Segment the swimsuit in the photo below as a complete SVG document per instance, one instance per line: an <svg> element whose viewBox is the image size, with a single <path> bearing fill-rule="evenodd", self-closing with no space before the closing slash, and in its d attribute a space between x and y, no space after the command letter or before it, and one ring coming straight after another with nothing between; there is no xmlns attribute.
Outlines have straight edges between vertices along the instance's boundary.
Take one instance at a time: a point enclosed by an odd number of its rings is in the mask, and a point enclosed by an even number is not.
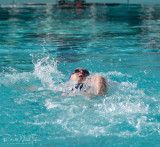
<svg viewBox="0 0 160 147"><path fill-rule="evenodd" d="M86 92L90 90L91 88L91 87L86 85L83 83L79 83L75 85L73 89L72 87L72 91L77 91Z"/></svg>
<svg viewBox="0 0 160 147"><path fill-rule="evenodd" d="M84 83L79 83L75 84L71 83L66 83L63 93L65 95L70 95L82 93L86 93L90 92L90 91L92 88L86 84Z"/></svg>
<svg viewBox="0 0 160 147"><path fill-rule="evenodd" d="M75 89L79 89L81 91L83 87L83 83L79 83L75 85Z"/></svg>

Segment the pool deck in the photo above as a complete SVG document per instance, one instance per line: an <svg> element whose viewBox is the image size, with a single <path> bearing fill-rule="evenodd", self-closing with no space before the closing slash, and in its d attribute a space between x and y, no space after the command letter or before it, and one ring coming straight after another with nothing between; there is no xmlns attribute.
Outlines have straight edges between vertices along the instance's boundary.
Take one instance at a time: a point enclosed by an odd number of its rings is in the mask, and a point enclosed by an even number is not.
<svg viewBox="0 0 160 147"><path fill-rule="evenodd" d="M86 0L86 5L99 5L114 4L160 4L160 0ZM33 5L56 5L58 1L59 0L0 0L0 5L22 5L26 4L30 5L28 4Z"/></svg>

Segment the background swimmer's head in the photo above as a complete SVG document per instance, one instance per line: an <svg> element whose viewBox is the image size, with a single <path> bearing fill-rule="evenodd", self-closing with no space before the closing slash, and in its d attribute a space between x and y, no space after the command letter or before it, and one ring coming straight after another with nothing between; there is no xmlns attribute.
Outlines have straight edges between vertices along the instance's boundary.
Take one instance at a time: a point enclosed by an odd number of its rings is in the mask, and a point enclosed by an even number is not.
<svg viewBox="0 0 160 147"><path fill-rule="evenodd" d="M79 67L79 68L74 69L72 72L69 80L73 81L77 81L75 82L80 83L84 81L85 79L89 74L89 72L84 68Z"/></svg>

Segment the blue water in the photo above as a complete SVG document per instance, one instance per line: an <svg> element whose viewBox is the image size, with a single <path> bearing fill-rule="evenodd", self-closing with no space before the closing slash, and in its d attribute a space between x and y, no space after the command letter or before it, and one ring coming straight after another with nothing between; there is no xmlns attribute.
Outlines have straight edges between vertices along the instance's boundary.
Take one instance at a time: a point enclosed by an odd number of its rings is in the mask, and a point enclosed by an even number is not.
<svg viewBox="0 0 160 147"><path fill-rule="evenodd" d="M138 5L118 5L116 6L103 6L89 7L85 9L58 9L51 6L32 6L10 7L0 7L0 102L0 146L6 147L11 146L45 146L49 147L58 146L115 146L160 146L160 41L160 5L155 6L151 5L146 6ZM62 85L66 82L72 70L77 67L83 67L89 70L91 74L98 73L106 78L108 85L108 94L104 97L96 97L90 100L87 96L79 95L71 95L61 96L65 89ZM38 87L38 92L35 88Z"/></svg>

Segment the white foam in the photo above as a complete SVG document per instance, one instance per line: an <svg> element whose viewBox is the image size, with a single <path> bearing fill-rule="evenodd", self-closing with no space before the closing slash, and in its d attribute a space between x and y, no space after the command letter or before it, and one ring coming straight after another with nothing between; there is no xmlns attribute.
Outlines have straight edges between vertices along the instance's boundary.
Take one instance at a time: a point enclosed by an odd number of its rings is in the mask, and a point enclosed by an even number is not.
<svg viewBox="0 0 160 147"><path fill-rule="evenodd" d="M109 76L111 75L112 76L125 77L123 76L131 77L131 75L127 74L123 74L123 73L116 71L110 71L106 73L108 77Z"/></svg>
<svg viewBox="0 0 160 147"><path fill-rule="evenodd" d="M51 100L46 100L45 105L47 109L61 108L64 106L59 103L55 102L53 102L49 101Z"/></svg>
<svg viewBox="0 0 160 147"><path fill-rule="evenodd" d="M12 86L16 87L19 85L17 84L25 85L25 83L29 82L33 77L32 73L31 72L27 72L19 73L15 70L14 70L12 67L10 72L2 71L5 73L3 73L1 78L0 79L0 84L3 84L5 86Z"/></svg>
<svg viewBox="0 0 160 147"><path fill-rule="evenodd" d="M100 136L112 135L119 136L129 136L138 135L143 136L147 135L144 130L154 131L159 133L160 124L153 122L148 122L147 116L150 110L150 105L145 101L150 98L145 93L143 89L138 88L138 82L134 81L124 80L120 82L114 81L110 79L110 76L118 78L125 77L130 77L130 75L123 74L120 72L110 72L102 74L106 77L109 88L108 93L105 98L97 98L87 101L84 96L78 96L69 95L62 97L57 94L60 91L65 91L65 84L59 85L64 77L64 76L57 68L57 61L48 56L46 57L39 58L34 62L34 72L25 73L18 73L13 70L13 73L3 75L2 79L0 79L0 83L6 84L6 85L10 83L15 84L19 81L26 81L31 82L34 78L38 78L46 91L39 95L29 92L19 96L15 101L18 104L22 104L26 102L38 102L40 97L44 99L44 103L46 110L50 112L47 116L43 115L44 116L39 115L35 117L35 122L31 122L31 124L36 125L40 125L52 124L60 126L66 131L76 135L77 134L99 137ZM48 96L48 90L53 90L53 96ZM156 102L157 98L156 100L153 96L150 100ZM160 112L158 105L157 107L158 113ZM43 121L45 117L47 120ZM57 115L54 117L51 115ZM69 85L67 87L71 88ZM60 98L58 100L58 95Z"/></svg>

